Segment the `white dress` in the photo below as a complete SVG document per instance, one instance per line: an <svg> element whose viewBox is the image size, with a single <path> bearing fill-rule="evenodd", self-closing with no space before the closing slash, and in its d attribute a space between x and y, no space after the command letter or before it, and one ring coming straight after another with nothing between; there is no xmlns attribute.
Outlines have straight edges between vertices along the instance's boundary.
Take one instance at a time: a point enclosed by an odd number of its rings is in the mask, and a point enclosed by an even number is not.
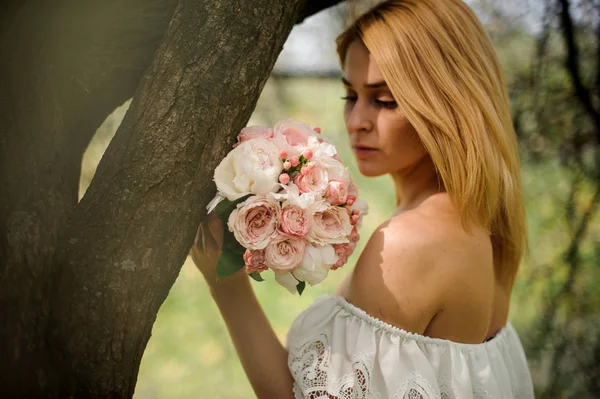
<svg viewBox="0 0 600 399"><path fill-rule="evenodd" d="M288 365L294 378L294 398L323 398L329 399L380 398L413 399L513 398L526 399L534 397L530 373L519 337L510 322L491 339L481 344L467 344L427 337L400 329L371 316L339 296L329 295L320 298L296 318L287 336L287 345L289 352Z"/></svg>

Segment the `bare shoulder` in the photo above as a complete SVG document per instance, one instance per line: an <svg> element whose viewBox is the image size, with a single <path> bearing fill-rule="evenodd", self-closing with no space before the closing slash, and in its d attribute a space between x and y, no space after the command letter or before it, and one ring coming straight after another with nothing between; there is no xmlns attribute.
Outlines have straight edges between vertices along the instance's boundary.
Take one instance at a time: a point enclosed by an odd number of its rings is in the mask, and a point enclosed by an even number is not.
<svg viewBox="0 0 600 399"><path fill-rule="evenodd" d="M491 246L487 233L480 228L467 233L462 227L458 216L447 198L438 196L414 209L395 216L377 228L368 241L353 271L346 293L347 299L370 314L407 331L423 334L434 317L462 295L477 297L480 293L464 289L470 286L481 286L480 282L493 283L493 267L481 267L482 263L492 262Z"/></svg>

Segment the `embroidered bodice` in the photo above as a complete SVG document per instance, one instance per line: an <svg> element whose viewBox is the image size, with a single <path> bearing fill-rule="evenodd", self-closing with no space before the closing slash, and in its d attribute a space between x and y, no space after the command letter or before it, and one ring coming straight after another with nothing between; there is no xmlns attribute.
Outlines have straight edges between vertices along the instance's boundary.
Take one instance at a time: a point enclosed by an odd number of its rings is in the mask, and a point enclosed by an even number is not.
<svg viewBox="0 0 600 399"><path fill-rule="evenodd" d="M289 352L288 365L295 380L294 389L295 398L308 398L347 399L370 398L419 399L508 398L528 399L534 397L530 374L521 342L513 326L509 323L490 340L480 344L466 344L414 334L390 325L370 315L346 301L342 296L323 296L297 317L288 333L287 344Z"/></svg>

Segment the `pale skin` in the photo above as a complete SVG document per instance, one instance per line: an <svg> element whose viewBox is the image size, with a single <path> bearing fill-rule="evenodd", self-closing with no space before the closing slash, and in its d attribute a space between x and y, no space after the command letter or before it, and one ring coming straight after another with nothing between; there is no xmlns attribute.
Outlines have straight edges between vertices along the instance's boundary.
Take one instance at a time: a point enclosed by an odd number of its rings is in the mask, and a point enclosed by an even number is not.
<svg viewBox="0 0 600 399"><path fill-rule="evenodd" d="M480 343L492 336L507 323L510 288L501 286L496 280L490 236L484 229L474 226L468 234L461 226L457 212L440 182L432 162L416 133L396 103L377 65L363 43L355 40L349 47L346 55L343 81L347 92L344 119L360 172L367 176L391 175L395 184L397 210L391 218L376 229L368 241L353 270L337 289L335 293L371 315L399 328L422 335L465 343ZM292 377L287 366L287 350L277 338L253 293L248 277L242 272L216 282L215 269L220 250L223 224L212 215L200 226L198 242L191 248L191 256L206 280L225 321L242 364L257 396L261 398L292 398Z"/></svg>

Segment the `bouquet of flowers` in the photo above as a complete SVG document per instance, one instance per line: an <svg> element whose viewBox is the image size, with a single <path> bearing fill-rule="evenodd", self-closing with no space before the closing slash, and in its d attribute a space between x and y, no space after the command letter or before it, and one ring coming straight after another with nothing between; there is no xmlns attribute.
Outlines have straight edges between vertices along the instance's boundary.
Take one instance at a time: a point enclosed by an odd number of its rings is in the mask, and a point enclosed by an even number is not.
<svg viewBox="0 0 600 399"><path fill-rule="evenodd" d="M310 285L319 284L333 270L343 266L356 247L359 236L356 228L367 211L367 203L358 199L358 193L348 170L339 160L335 147L321 138L319 129L297 121L285 120L277 123L274 128L251 126L241 130L236 144L215 170L214 179L218 192L207 208L209 213L214 210L220 220L228 223L224 233L223 248L217 267L217 278L228 276L243 267L253 279L263 281L261 273L269 269L274 272L276 281L293 293L297 291L301 294L307 281Z"/></svg>

